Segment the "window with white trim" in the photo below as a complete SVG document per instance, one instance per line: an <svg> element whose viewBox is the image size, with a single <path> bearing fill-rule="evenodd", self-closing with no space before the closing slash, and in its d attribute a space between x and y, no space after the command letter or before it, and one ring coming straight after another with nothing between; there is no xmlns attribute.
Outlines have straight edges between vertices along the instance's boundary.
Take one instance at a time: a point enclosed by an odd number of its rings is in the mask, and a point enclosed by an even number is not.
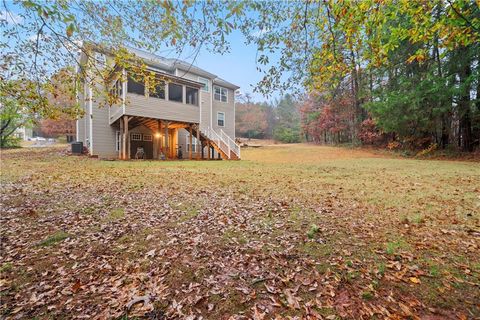
<svg viewBox="0 0 480 320"><path fill-rule="evenodd" d="M189 104L193 105L198 106L198 89L186 86L186 103Z"/></svg>
<svg viewBox="0 0 480 320"><path fill-rule="evenodd" d="M214 86L214 99L218 101L227 102L228 98L228 90L225 88L217 86Z"/></svg>
<svg viewBox="0 0 480 320"><path fill-rule="evenodd" d="M223 112L217 112L217 125L221 127L224 127L225 125L225 113Z"/></svg>
<svg viewBox="0 0 480 320"><path fill-rule="evenodd" d="M129 93L133 93L141 95L145 95L145 86L143 82L138 81L130 76L128 76L127 85L127 92Z"/></svg>
<svg viewBox="0 0 480 320"><path fill-rule="evenodd" d="M117 79L114 84L110 91L111 95L115 97L116 98L121 99L123 96L123 82L120 80L122 79Z"/></svg>
<svg viewBox="0 0 480 320"><path fill-rule="evenodd" d="M174 101L183 103L183 86L179 84L173 83L169 83L168 86L168 93L169 101Z"/></svg>
<svg viewBox="0 0 480 320"><path fill-rule="evenodd" d="M140 133L131 133L131 140L134 141L142 141L142 134Z"/></svg>
<svg viewBox="0 0 480 320"><path fill-rule="evenodd" d="M197 140L195 136L192 136L192 152L196 152ZM186 136L186 140L187 152L191 151L190 150L190 136L188 135Z"/></svg>
<svg viewBox="0 0 480 320"><path fill-rule="evenodd" d="M115 142L116 149L114 150L118 151L120 150L121 144L121 136L120 131L116 131Z"/></svg>
<svg viewBox="0 0 480 320"><path fill-rule="evenodd" d="M202 83L205 85L200 89L205 92L209 92L210 91L209 86L209 80L205 78L199 77L198 78L198 82Z"/></svg>
<svg viewBox="0 0 480 320"><path fill-rule="evenodd" d="M143 141L153 141L153 138L151 134L143 134Z"/></svg>
<svg viewBox="0 0 480 320"><path fill-rule="evenodd" d="M164 80L159 76L157 76L156 79L156 83L154 87L149 91L149 96L152 97L161 99L165 99L165 91L166 85Z"/></svg>

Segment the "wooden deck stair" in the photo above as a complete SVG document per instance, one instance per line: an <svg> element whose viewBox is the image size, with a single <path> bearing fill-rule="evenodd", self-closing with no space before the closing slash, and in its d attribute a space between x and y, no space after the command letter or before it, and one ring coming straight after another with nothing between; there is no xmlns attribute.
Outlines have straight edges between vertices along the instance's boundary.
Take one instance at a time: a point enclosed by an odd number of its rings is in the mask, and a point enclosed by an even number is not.
<svg viewBox="0 0 480 320"><path fill-rule="evenodd" d="M222 159L227 160L240 160L240 146L230 137L222 130L218 132L210 128L205 129L200 131L200 139L203 145L210 145L221 155ZM192 129L193 136L197 136L197 128Z"/></svg>

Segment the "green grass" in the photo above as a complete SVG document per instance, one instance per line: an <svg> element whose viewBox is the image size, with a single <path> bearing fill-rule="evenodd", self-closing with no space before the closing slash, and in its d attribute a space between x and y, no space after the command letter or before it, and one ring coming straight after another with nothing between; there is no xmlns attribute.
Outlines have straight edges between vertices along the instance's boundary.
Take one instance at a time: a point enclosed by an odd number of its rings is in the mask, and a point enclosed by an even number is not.
<svg viewBox="0 0 480 320"><path fill-rule="evenodd" d="M45 247L52 246L70 237L71 237L71 235L63 231L57 231L57 232L48 237L39 243L40 246Z"/></svg>
<svg viewBox="0 0 480 320"><path fill-rule="evenodd" d="M318 233L320 229L317 225L313 224L310 228L308 232L307 233L307 237L310 239L314 239L316 234Z"/></svg>
<svg viewBox="0 0 480 320"><path fill-rule="evenodd" d="M369 292L370 291L365 291L364 293L363 291L361 295L364 300L372 300L374 297L373 293Z"/></svg>
<svg viewBox="0 0 480 320"><path fill-rule="evenodd" d="M111 210L108 215L107 220L114 221L123 218L125 215L125 210L122 208L115 208Z"/></svg>
<svg viewBox="0 0 480 320"><path fill-rule="evenodd" d="M400 250L405 249L407 248L407 244L402 240L397 240L399 241L389 242L386 244L386 248L385 250L387 254L392 255L393 255L399 252Z"/></svg>
<svg viewBox="0 0 480 320"><path fill-rule="evenodd" d="M206 314L208 299L201 300L194 308L185 304L185 314L202 310L204 318L220 318L241 313L244 317L252 317L251 310L258 303L268 279L254 287L256 292L247 297L234 288L246 286L257 278L274 274L280 286L296 287L304 277L315 276L320 288L333 288L334 293L346 286L356 301L385 302L383 294L392 295L394 301L406 297L418 299L428 307L456 308L467 314L475 314L476 309L464 301L473 301L478 288L470 284L479 282L480 261L474 247L464 246L474 238L466 235L466 230L476 230L479 219L480 163L471 162L418 160L387 156L359 150L299 144L243 149L241 161L105 161L83 157L66 157L54 148L9 150L2 153L1 187L5 207L11 210L2 231L9 243L18 243L18 255L5 257L28 270L28 276L15 282L15 295L4 297L6 305L13 310L18 301L28 301L33 294L26 288L37 288L41 280L54 287L49 278L38 277L49 268L70 270L73 263L58 258L67 246L54 246L72 235L62 231L46 236L42 221L47 219L52 230L74 230L75 242L68 255L90 259L75 266L85 275L81 280L109 281L105 278L110 271L100 270L95 257L108 257L108 264L129 286L119 296L129 300L128 288L144 288L150 274L156 279L165 278L168 301L192 301L209 293L212 281L228 280L224 293L217 292L213 310ZM303 311L281 306L273 311L301 318ZM26 194L31 203L35 203L34 213L26 209ZM411 284L408 279L418 275L422 284ZM86 301L73 299L71 311ZM91 301L104 301L104 297L92 294ZM304 293L302 304L310 302L310 293ZM39 239L48 250L36 250ZM444 289L441 302L433 297ZM146 257L146 252L156 249L154 257ZM19 242L17 237L28 233L28 238ZM1 267L8 276L9 264ZM322 305L319 310L331 310L330 306ZM34 309L32 316L41 314L40 309ZM309 288L302 284L298 292ZM402 279L394 280L406 270ZM301 279L289 279L295 274Z"/></svg>
<svg viewBox="0 0 480 320"><path fill-rule="evenodd" d="M6 262L8 263L3 263L0 267L0 273L7 272L11 271L13 268L13 264L10 262Z"/></svg>

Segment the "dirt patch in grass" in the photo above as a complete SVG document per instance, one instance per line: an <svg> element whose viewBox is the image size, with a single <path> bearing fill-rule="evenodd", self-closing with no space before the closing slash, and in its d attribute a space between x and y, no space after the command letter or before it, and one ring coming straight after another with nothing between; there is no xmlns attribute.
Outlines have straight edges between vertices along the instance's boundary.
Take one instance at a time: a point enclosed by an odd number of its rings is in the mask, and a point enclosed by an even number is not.
<svg viewBox="0 0 480 320"><path fill-rule="evenodd" d="M231 317L272 318L276 316L358 318L413 317L474 318L480 316L478 301L480 230L480 163L470 162L432 161L392 158L367 151L298 144L242 149L243 161L123 162L64 156L59 148L7 150L2 153L1 191L2 213L0 217L2 258L0 286L2 316L8 318L126 317L125 306L138 297L149 297L129 309L128 317L158 315L169 318L202 317L208 319L227 319Z"/></svg>

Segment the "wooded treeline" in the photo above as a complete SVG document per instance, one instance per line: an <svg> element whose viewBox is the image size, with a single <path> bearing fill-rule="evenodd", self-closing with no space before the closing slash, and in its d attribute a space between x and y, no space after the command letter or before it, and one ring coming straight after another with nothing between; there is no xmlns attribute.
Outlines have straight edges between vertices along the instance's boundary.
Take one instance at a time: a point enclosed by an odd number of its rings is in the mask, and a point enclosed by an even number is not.
<svg viewBox="0 0 480 320"><path fill-rule="evenodd" d="M247 93L246 97L239 97L240 102L236 104L235 110L236 114L236 136L244 138L267 139L274 139L281 142L290 143L295 143L303 140L301 129L300 115L297 101L289 93L271 103L265 102L252 102Z"/></svg>
<svg viewBox="0 0 480 320"><path fill-rule="evenodd" d="M390 146L400 146L416 149L453 147L465 151L472 151L479 146L480 132L480 63L480 49L478 43L441 52L436 41L420 47L406 40L399 47L388 55L389 63L385 66L374 67L367 69L359 67L352 72L331 92L312 92L302 106L302 126L309 140L321 143L361 142L365 144L385 144L390 142ZM423 55L409 61L409 55L422 49Z"/></svg>
<svg viewBox="0 0 480 320"><path fill-rule="evenodd" d="M258 62L265 64L265 75L260 88L263 93L274 88L286 89L302 83L307 89L308 95L301 107L302 127L308 140L320 143L341 143L390 144L390 146L418 149L451 147L463 151L472 151L480 145L480 49L479 45L480 13L478 2L461 0L453 1L436 0L432 1L362 1L354 4L340 1L307 2L282 8L261 6L263 11L269 11L270 16L263 16L263 27L267 34L259 39L251 39L267 52L273 48L280 48L282 55L280 61L272 65L268 64L268 55L262 55ZM287 81L282 80L281 76L289 71L291 75ZM279 11L285 16L291 17L286 24Z"/></svg>

